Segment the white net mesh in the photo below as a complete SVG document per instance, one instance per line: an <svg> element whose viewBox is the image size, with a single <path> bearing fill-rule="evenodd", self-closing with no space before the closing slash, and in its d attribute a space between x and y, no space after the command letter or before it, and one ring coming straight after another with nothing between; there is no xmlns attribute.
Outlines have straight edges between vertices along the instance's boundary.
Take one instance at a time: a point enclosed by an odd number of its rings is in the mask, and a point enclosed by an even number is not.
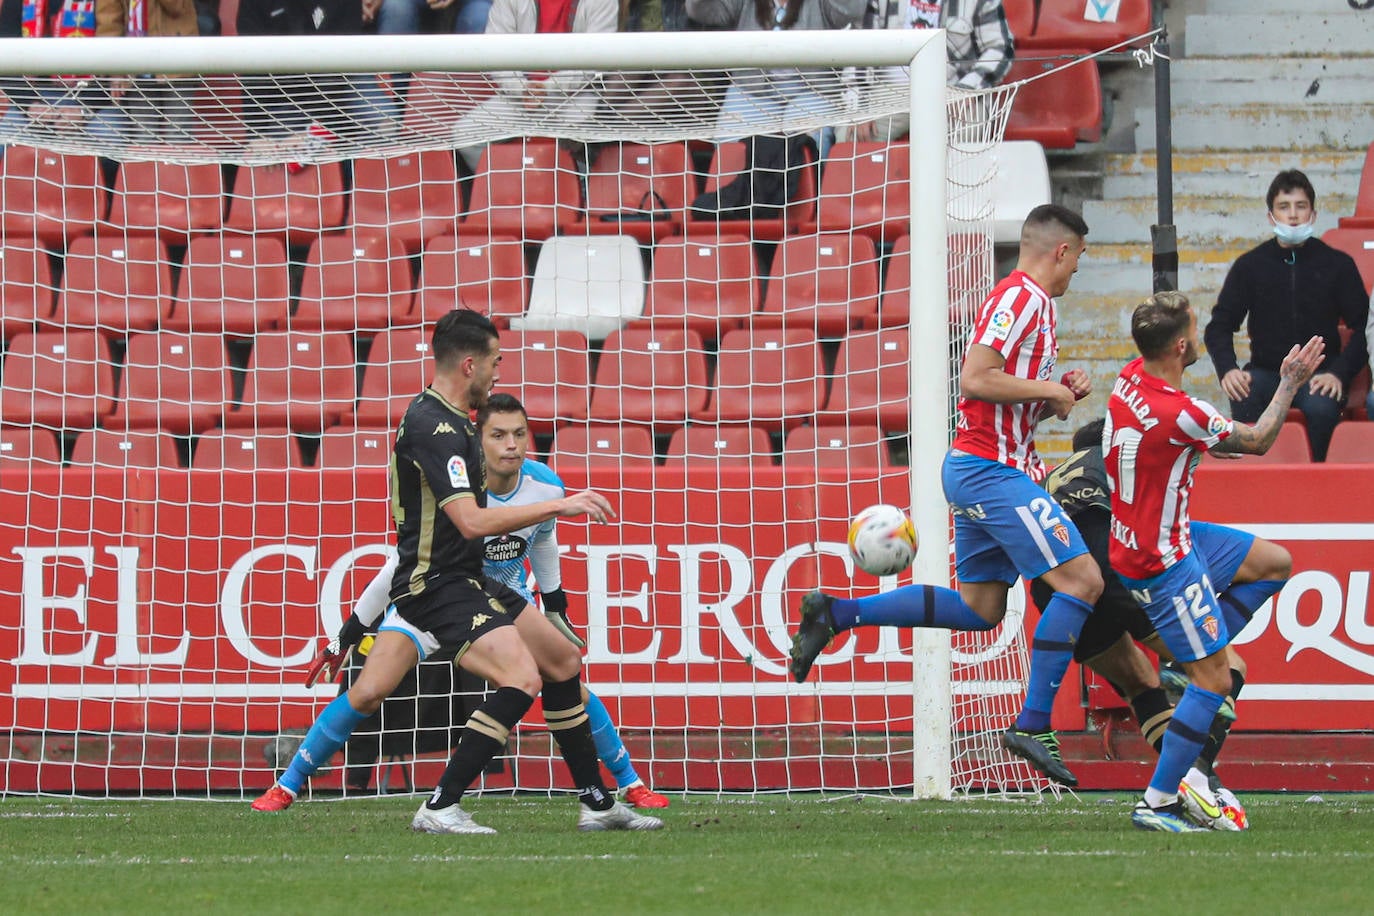
<svg viewBox="0 0 1374 916"><path fill-rule="evenodd" d="M721 71L554 74L538 107L513 106L501 93L508 74L372 74L149 80L0 79L11 108L3 119L3 393L0 446L0 792L252 793L266 786L336 686L306 690L301 676L322 636L332 635L384 557L391 535L385 476L394 425L426 379L429 326L455 305L487 311L504 329L501 389L522 398L537 448L573 489L589 484L609 494L621 516L612 527L560 523L571 616L587 635L586 678L609 707L642 777L660 789L697 791L900 790L913 784L911 633L868 629L838 641L806 686L792 685L783 667L797 599L809 587L862 596L881 584L851 568L843 544L848 518L873 501L909 505L910 272L908 150L904 142L837 142L820 165L811 147L743 138L814 133L907 112L905 86L857 92L841 78L818 81L823 116L782 113L762 121L719 114L730 86L768 90L764 76ZM1012 92L951 98L947 172L951 378L975 310L993 283L991 182ZM314 788L431 786L478 684L456 683L450 665L428 665L347 748L350 767L325 771ZM1017 613L997 631L954 636L954 786L1001 789L1031 782L991 741L1019 705L1025 652ZM487 789L562 787L564 775L537 715L519 729L502 771L484 777ZM751 195L725 206L752 160ZM766 169L785 200L759 190ZM915 396L953 402L938 386Z"/></svg>

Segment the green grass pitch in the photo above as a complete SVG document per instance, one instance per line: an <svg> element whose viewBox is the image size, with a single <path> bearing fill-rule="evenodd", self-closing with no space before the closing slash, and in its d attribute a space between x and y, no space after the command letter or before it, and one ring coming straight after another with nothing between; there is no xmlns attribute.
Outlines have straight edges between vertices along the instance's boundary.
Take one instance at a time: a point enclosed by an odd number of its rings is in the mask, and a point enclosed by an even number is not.
<svg viewBox="0 0 1374 916"><path fill-rule="evenodd" d="M1318 803L1300 796L1256 795L1247 798L1251 831L1177 836L1138 832L1128 823L1133 796L1118 793L1039 800L963 799L947 802L804 796L739 799L675 796L663 832L632 834L578 834L572 798L476 798L464 803L479 821L499 829L498 836L444 837L412 834L407 827L418 798L303 802L278 816L251 813L246 802L76 801L9 797L0 802L1 911L13 913L362 913L423 912L494 913L963 913L1368 913L1374 905L1374 795L1330 795Z"/></svg>

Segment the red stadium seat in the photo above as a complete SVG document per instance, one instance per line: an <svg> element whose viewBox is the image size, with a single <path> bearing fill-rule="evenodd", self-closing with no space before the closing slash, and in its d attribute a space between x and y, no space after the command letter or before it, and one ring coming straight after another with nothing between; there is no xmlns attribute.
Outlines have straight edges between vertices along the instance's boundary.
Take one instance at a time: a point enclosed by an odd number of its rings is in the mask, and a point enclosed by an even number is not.
<svg viewBox="0 0 1374 916"><path fill-rule="evenodd" d="M127 236L103 232L97 236L84 236L73 241L65 257L62 289L53 321L58 325L77 328L97 328L112 335L121 336L131 331L153 330L171 314L173 298L171 264L164 243L152 236Z"/></svg>
<svg viewBox="0 0 1374 916"><path fill-rule="evenodd" d="M1374 229L1374 143L1372 142L1366 151L1356 197L1355 209L1353 215L1340 217L1338 226L1343 229L1356 229L1369 230Z"/></svg>
<svg viewBox="0 0 1374 916"><path fill-rule="evenodd" d="M58 330L19 335L10 344L4 358L3 384L0 388L0 422L18 425L38 425L58 429L85 429L93 427L114 409L114 385L112 364L108 341L93 331L76 330L66 331Z"/></svg>
<svg viewBox="0 0 1374 916"><path fill-rule="evenodd" d="M724 423L750 422L771 432L788 430L812 419L820 405L823 387L821 350L814 332L802 329L740 329L726 333L720 341L716 373L716 389L711 402L701 419Z"/></svg>
<svg viewBox="0 0 1374 916"><path fill-rule="evenodd" d="M910 152L908 143L848 142L834 144L827 159L820 189L818 226L822 232L852 232L861 233L878 243L890 243L910 230Z"/></svg>
<svg viewBox="0 0 1374 916"><path fill-rule="evenodd" d="M786 206L782 217L774 219L762 218L736 220L704 218L688 211L687 235L743 235L758 240L776 240L800 226L815 222L817 187L816 163L808 163L801 171L796 192ZM704 190L710 192L733 181L746 171L746 145L742 142L723 142L718 145L711 160Z"/></svg>
<svg viewBox="0 0 1374 916"><path fill-rule="evenodd" d="M100 180L95 156L58 153L28 146L10 145L0 160L0 234L11 244L60 247L73 237L90 232L105 210L105 194Z"/></svg>
<svg viewBox="0 0 1374 916"><path fill-rule="evenodd" d="M135 430L123 431L107 429L97 429L81 433L75 440L70 462L74 466L91 466L103 468L176 468L181 467L175 441L170 434L156 430Z"/></svg>
<svg viewBox="0 0 1374 916"><path fill-rule="evenodd" d="M62 462L62 455L53 432L46 429L23 426L0 426L0 474L12 469L50 465L55 468Z"/></svg>
<svg viewBox="0 0 1374 916"><path fill-rule="evenodd" d="M230 372L223 339L219 335L206 333L189 334L164 331L158 333L133 335L129 338L116 409L104 424L111 429L162 429L179 436L199 433L220 423L231 393Z"/></svg>
<svg viewBox="0 0 1374 916"><path fill-rule="evenodd" d="M353 410L356 390L356 368L350 335L343 332L274 331L258 334L254 340L241 402L225 414L224 424L226 428L257 427L286 427L298 433L320 433Z"/></svg>
<svg viewBox="0 0 1374 916"><path fill-rule="evenodd" d="M434 375L429 333L418 327L392 329L376 335L372 340L363 374L360 395L355 415L358 426L395 429L412 400L428 385Z"/></svg>
<svg viewBox="0 0 1374 916"><path fill-rule="evenodd" d="M1374 423L1346 422L1337 425L1333 433L1326 459L1327 464L1374 464Z"/></svg>
<svg viewBox="0 0 1374 916"><path fill-rule="evenodd" d="M483 153L474 178L470 207L460 226L459 236L476 240L497 236L514 237L527 242L541 242L559 232L570 230L579 218L580 193L578 175L570 154L551 140L518 140L513 142L489 144Z"/></svg>
<svg viewBox="0 0 1374 916"><path fill-rule="evenodd" d="M1374 420L1374 417L1367 416L1366 409L1367 397L1371 387L1371 371L1369 365L1365 365L1353 378L1347 395L1347 405L1344 412L1345 420Z"/></svg>
<svg viewBox="0 0 1374 916"><path fill-rule="evenodd" d="M1036 59L1019 58L1013 64L1005 82L1029 79L1060 67L1065 67L1052 75L1027 83L1018 90L1005 130L1005 140L1034 140L1046 148L1071 149L1079 142L1096 142L1101 139L1103 111L1100 75L1095 61L1089 60L1069 66L1064 66L1088 53L1082 50L1047 49L1039 52Z"/></svg>
<svg viewBox="0 0 1374 916"><path fill-rule="evenodd" d="M650 466L654 463L653 438L648 428L640 426L594 424L589 426L581 425L563 427L556 434L549 462L555 469L568 466L585 467L617 467Z"/></svg>
<svg viewBox="0 0 1374 916"><path fill-rule="evenodd" d="M292 328L358 331L377 331L406 321L411 310L412 282L409 259L401 242L384 233L367 230L352 230L321 236L312 244L307 258L297 310L288 320Z"/></svg>
<svg viewBox="0 0 1374 916"><path fill-rule="evenodd" d="M1152 27L1151 0L1120 0L1115 21L1091 21L1086 10L1111 5L1087 3L1083 0L1004 0L1010 25L1014 15L1019 24L1024 21L1025 13L1020 8L1013 15L1012 7L1037 7L1033 32L1024 34L1012 29L1018 55L1029 49L1075 47L1082 47L1092 51L1102 51L1150 31ZM1119 48L1118 54L1129 49Z"/></svg>
<svg viewBox="0 0 1374 916"><path fill-rule="evenodd" d="M629 234L644 244L680 231L686 216L686 207L695 196L695 179L689 170L690 158L686 142L656 144L616 143L605 146L596 157L587 179L587 206L585 230L593 234Z"/></svg>
<svg viewBox="0 0 1374 916"><path fill-rule="evenodd" d="M552 432L555 425L585 421L588 415L589 387L588 339L577 331L555 331L508 331L501 334L502 361L496 390L516 395L526 409L531 431L540 434Z"/></svg>
<svg viewBox="0 0 1374 916"><path fill-rule="evenodd" d="M17 241L0 243L0 339L8 340L21 333L31 333L35 328L35 323L51 316L54 305L54 289L50 257L45 249Z"/></svg>
<svg viewBox="0 0 1374 916"><path fill-rule="evenodd" d="M1248 464L1273 464L1310 463L1311 453L1304 424L1285 422L1280 429L1277 439L1266 454L1261 456L1247 456L1241 459L1241 466Z"/></svg>
<svg viewBox="0 0 1374 916"><path fill-rule="evenodd" d="M280 428L261 428L254 430L226 430L217 428L208 431L199 437L193 453L191 468L198 470L227 470L295 469L304 467L300 444L288 429Z"/></svg>
<svg viewBox="0 0 1374 916"><path fill-rule="evenodd" d="M171 316L162 326L174 330L246 335L286 324L289 306L290 273L285 246L279 238L225 235L194 238L189 245Z"/></svg>
<svg viewBox="0 0 1374 916"><path fill-rule="evenodd" d="M1365 285L1366 293L1370 293L1374 288L1374 219L1368 228L1344 227L1346 220L1342 220L1342 227L1329 230L1322 234L1322 241L1331 246L1350 255L1355 261Z"/></svg>
<svg viewBox="0 0 1374 916"><path fill-rule="evenodd" d="M823 233L785 238L775 254L761 312L754 319L754 327L784 326L810 329L823 339L843 336L848 329L877 318L879 281L878 258L873 241L865 235L841 233Z"/></svg>
<svg viewBox="0 0 1374 916"><path fill-rule="evenodd" d="M144 162L132 161L121 164L115 183L109 221L128 235L154 235L171 245L184 245L190 236L219 230L222 226L225 203L223 178L220 166L212 162L188 165L169 162Z"/></svg>
<svg viewBox="0 0 1374 916"><path fill-rule="evenodd" d="M588 417L594 422L623 422L649 425L660 432L665 426L682 424L703 412L709 397L706 356L702 338L694 331L672 330L630 329L612 333L607 338L597 366Z"/></svg>
<svg viewBox="0 0 1374 916"><path fill-rule="evenodd" d="M423 252L413 317L418 323L430 324L452 309L462 307L473 309L489 316L501 327L508 325L510 318L523 314L528 297L524 246L518 239L507 237L473 240L444 236L428 241Z"/></svg>
<svg viewBox="0 0 1374 916"><path fill-rule="evenodd" d="M888 445L877 426L855 426L797 427L786 435L782 453L782 467L871 468L887 468L893 466Z"/></svg>
<svg viewBox="0 0 1374 916"><path fill-rule="evenodd" d="M385 158L362 158L354 160L352 203L352 223L359 229L387 233L402 242L409 252L418 251L426 240L456 232L461 206L454 155L450 150L427 150Z"/></svg>
<svg viewBox="0 0 1374 916"><path fill-rule="evenodd" d="M394 428L357 428L349 426L334 426L326 430L321 439L315 465L322 468L382 468L389 466L395 435Z"/></svg>
<svg viewBox="0 0 1374 916"><path fill-rule="evenodd" d="M648 283L643 316L630 322L629 327L682 327L697 332L706 340L714 341L724 332L741 326L752 317L760 302L758 272L752 242L745 236L722 235L718 237L668 238L654 247L652 273Z"/></svg>
<svg viewBox="0 0 1374 916"><path fill-rule="evenodd" d="M949 292L949 319L952 325L965 324L973 321L983 300L992 289L988 279L993 267L993 249L991 240L987 236L962 233L947 236L947 261ZM884 327L904 325L910 321L911 255L909 236L902 236L897 241L888 259L878 319L878 324Z"/></svg>
<svg viewBox="0 0 1374 916"><path fill-rule="evenodd" d="M1007 23L1017 50L1022 47L1024 41L1030 40L1034 32L1035 10L1036 0L1003 0L1003 8Z"/></svg>
<svg viewBox="0 0 1374 916"><path fill-rule="evenodd" d="M344 187L340 162L328 162L305 167L297 174L290 174L285 166L278 164L240 168L230 195L226 229L240 233L284 235L289 246L310 244L319 233L343 226L347 195Z"/></svg>
<svg viewBox="0 0 1374 916"><path fill-rule="evenodd" d="M837 356L835 373L823 411L817 416L817 423L827 426L856 424L877 426L888 432L904 432L909 428L910 406L908 394L910 383L909 330L901 327L869 331L853 332L841 342Z"/></svg>
<svg viewBox="0 0 1374 916"><path fill-rule="evenodd" d="M694 424L675 430L668 444L665 466L730 467L771 466L773 449L768 434L761 428L744 425L732 425L722 426Z"/></svg>

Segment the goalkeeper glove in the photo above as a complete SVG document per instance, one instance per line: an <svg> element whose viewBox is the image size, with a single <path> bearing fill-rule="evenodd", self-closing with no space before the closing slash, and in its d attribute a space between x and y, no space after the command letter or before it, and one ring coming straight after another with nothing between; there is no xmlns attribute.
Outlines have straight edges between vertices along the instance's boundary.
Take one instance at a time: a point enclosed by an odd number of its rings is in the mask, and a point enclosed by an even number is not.
<svg viewBox="0 0 1374 916"><path fill-rule="evenodd" d="M586 646L585 641L573 630L567 617L568 600L563 590L559 588L542 594L542 599L544 614L551 624L571 642L580 649Z"/></svg>
<svg viewBox="0 0 1374 916"><path fill-rule="evenodd" d="M346 659L348 652L365 634L366 629L356 616L352 615L345 623L336 637L328 641L319 649L306 672L305 683L306 687L313 687L322 681L332 681L336 679Z"/></svg>

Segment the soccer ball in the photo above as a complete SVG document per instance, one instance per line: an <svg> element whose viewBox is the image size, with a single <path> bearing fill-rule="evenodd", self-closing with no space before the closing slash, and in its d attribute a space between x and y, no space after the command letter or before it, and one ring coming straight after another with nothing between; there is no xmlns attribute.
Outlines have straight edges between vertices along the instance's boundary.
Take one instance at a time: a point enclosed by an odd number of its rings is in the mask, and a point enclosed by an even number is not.
<svg viewBox="0 0 1374 916"><path fill-rule="evenodd" d="M859 568L874 576L892 576L909 567L915 556L918 546L918 537L915 527L904 511L894 505L878 504L864 509L854 517L849 527L847 540L851 555Z"/></svg>

